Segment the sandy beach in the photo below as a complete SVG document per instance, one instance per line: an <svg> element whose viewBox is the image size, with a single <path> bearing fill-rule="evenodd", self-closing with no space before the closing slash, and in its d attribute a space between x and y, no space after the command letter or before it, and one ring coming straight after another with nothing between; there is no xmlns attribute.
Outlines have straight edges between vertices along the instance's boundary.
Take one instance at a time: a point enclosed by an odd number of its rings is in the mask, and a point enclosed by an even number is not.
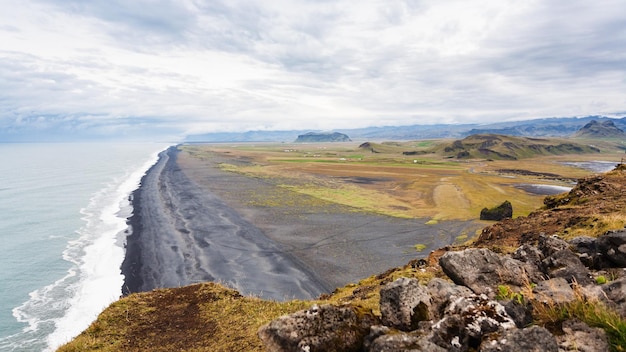
<svg viewBox="0 0 626 352"><path fill-rule="evenodd" d="M229 159L224 155L210 158L195 158L172 147L161 154L158 162L142 180L141 187L131 195L135 213L129 220L133 232L127 239L126 256L121 270L126 277L123 292L139 292L164 287L176 287L203 281L216 281L232 287L243 293L272 299L311 298L395 266L403 265L412 259L426 256L430 250L452 243L462 233L472 234L483 225L474 222L448 221L426 226L426 219L401 219L356 211L352 208L318 201L277 186L271 179L256 178L222 170L218 165L223 162L234 163L246 161ZM423 244L427 248L417 253L415 244ZM271 206L258 200L275 199Z"/></svg>

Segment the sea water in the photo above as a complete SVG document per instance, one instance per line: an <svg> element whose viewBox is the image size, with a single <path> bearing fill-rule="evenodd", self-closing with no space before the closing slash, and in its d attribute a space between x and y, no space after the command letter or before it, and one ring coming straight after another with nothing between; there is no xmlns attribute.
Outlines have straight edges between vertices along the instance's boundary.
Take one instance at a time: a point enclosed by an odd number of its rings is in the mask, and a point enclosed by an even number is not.
<svg viewBox="0 0 626 352"><path fill-rule="evenodd" d="M168 145L154 143L0 144L0 242L3 246L0 261L0 351L52 351L84 330L106 306L120 297L123 280L120 270L124 255L124 243L128 228L126 220L132 211L128 198L131 192L138 187L141 177L158 160L158 152L164 150Z"/></svg>

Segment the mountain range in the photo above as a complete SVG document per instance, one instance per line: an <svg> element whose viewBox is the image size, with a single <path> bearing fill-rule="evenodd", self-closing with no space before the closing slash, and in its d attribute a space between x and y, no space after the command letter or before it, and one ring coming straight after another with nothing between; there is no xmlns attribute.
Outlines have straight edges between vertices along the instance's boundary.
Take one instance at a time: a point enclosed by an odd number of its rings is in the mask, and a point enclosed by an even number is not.
<svg viewBox="0 0 626 352"><path fill-rule="evenodd" d="M476 134L494 134L529 137L569 137L575 135L579 130L592 121L596 121L601 125L605 122L612 122L616 129L626 130L626 116L621 118L611 118L603 116L589 116L585 117L560 117L486 124L448 124L426 125L393 126L371 127L352 129L338 129L334 131L348 135L353 140L406 140L452 138L462 138ZM323 131L299 130L290 130L288 131L257 131L235 132L219 132L191 135L187 136L184 142L292 142L305 133Z"/></svg>

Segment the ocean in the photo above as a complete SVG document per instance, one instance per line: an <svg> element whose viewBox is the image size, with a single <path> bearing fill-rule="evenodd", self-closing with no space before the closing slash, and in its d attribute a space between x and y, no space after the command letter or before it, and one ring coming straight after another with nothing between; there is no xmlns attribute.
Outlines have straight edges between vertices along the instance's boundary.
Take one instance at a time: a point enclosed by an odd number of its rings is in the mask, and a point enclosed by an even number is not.
<svg viewBox="0 0 626 352"><path fill-rule="evenodd" d="M0 238L3 254L0 258L0 351L52 351L84 330L106 306L120 297L123 280L120 270L124 255L124 242L128 226L125 220L133 213L128 199L131 192L138 187L141 177L158 160L158 153L170 146L162 143L66 143L43 144L33 143L0 144Z"/></svg>

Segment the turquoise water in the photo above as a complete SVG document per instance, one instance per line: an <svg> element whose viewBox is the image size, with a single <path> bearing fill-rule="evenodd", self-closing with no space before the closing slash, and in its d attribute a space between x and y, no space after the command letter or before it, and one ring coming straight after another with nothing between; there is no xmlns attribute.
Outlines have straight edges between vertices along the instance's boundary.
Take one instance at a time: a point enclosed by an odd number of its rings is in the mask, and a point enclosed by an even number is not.
<svg viewBox="0 0 626 352"><path fill-rule="evenodd" d="M0 302L0 351L48 351L54 349L85 329L103 308L120 296L123 279L119 268L124 256L123 244L127 228L126 219L132 212L127 198L138 185L141 177L157 159L157 153L169 146L164 144L0 144L0 241L3 251L0 261L0 284L2 295Z"/></svg>

